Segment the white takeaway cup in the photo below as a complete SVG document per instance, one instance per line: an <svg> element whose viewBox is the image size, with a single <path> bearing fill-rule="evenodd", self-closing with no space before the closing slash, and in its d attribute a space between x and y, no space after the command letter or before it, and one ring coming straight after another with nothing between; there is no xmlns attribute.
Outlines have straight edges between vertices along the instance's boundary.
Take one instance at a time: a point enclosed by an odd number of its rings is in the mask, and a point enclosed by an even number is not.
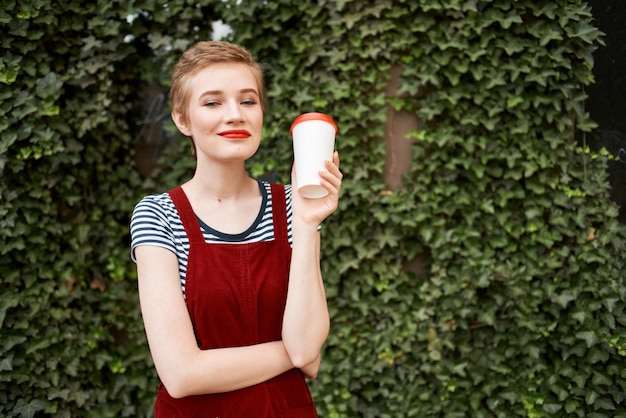
<svg viewBox="0 0 626 418"><path fill-rule="evenodd" d="M319 171L327 171L324 164L325 160L332 161L335 139L338 132L337 126L331 117L321 113L312 112L302 114L295 119L290 128L290 133L293 139L293 147L296 172L296 183L300 194L307 198L320 198L327 195L328 191L320 185Z"/></svg>

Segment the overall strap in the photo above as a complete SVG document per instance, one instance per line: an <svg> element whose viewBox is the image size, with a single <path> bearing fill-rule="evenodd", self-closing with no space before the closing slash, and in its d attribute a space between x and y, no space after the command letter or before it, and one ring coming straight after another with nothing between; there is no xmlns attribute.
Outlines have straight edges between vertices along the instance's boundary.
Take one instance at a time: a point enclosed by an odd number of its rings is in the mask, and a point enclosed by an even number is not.
<svg viewBox="0 0 626 418"><path fill-rule="evenodd" d="M178 212L190 243L195 242L205 242L197 218L185 193L180 185L179 187L173 189L168 192Z"/></svg>
<svg viewBox="0 0 626 418"><path fill-rule="evenodd" d="M274 231L275 240L283 239L281 240L288 240L287 219L285 189L283 185L270 183L272 200L272 211Z"/></svg>

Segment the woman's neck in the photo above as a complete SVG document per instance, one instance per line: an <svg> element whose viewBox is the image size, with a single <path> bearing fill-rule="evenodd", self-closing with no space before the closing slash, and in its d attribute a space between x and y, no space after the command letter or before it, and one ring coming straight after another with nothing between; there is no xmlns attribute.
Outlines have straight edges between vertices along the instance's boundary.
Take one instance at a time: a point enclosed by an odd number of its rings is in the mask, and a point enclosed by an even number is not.
<svg viewBox="0 0 626 418"><path fill-rule="evenodd" d="M207 199L218 202L248 198L253 194L258 193L258 189L257 182L249 176L242 165L240 168L227 170L223 169L208 169L202 170L197 168L193 178L183 185L184 190L196 198L194 199Z"/></svg>

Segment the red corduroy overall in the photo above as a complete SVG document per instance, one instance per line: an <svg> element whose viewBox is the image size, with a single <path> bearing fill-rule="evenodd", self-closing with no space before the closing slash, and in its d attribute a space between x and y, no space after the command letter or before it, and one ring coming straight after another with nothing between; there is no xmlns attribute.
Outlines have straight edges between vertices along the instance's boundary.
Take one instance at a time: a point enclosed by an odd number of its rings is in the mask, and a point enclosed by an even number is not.
<svg viewBox="0 0 626 418"><path fill-rule="evenodd" d="M209 349L251 345L280 340L283 314L286 300L291 250L288 240L284 186L272 184L271 189L275 240L271 241L246 244L206 244L195 214L182 188L176 188L169 192L180 216L190 243L185 288L186 302L200 349ZM193 396L177 399L171 397L164 386L160 384L155 407L155 418L281 418L311 418L317 416L308 387L301 372L296 368L267 381L251 387L224 393Z"/></svg>

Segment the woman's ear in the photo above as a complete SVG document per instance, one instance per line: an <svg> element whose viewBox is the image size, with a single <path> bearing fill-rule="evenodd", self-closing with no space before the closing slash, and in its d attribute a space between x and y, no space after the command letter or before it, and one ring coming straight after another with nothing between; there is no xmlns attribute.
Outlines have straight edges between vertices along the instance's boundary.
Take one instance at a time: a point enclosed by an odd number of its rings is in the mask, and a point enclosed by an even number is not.
<svg viewBox="0 0 626 418"><path fill-rule="evenodd" d="M182 134L186 136L191 136L191 129L187 126L187 122L182 119L184 119L181 114L181 113L176 111L172 111L171 116L177 127Z"/></svg>

